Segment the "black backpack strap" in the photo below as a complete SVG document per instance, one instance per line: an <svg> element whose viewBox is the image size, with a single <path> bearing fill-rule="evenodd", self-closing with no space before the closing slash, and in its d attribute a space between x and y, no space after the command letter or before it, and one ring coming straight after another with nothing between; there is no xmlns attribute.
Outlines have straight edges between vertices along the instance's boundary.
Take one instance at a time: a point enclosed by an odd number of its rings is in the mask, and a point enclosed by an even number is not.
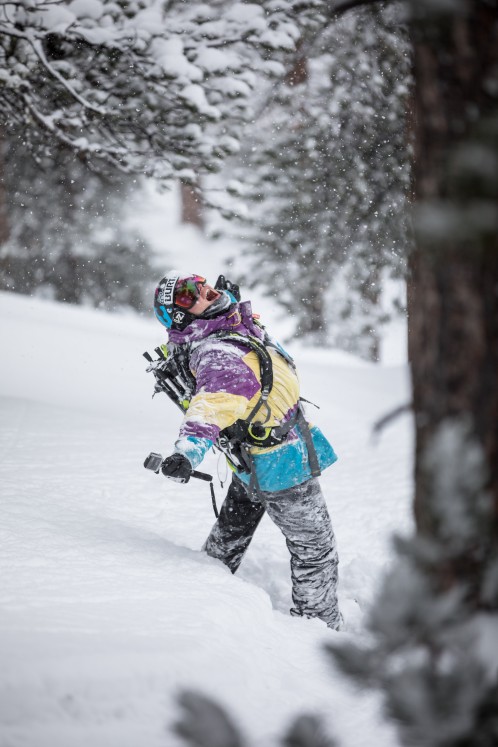
<svg viewBox="0 0 498 747"><path fill-rule="evenodd" d="M209 335L209 339L218 339L230 342L238 343L253 350L257 354L260 365L261 389L261 394L253 409L245 421L247 424L247 428L263 404L267 409L267 419L263 422L267 422L270 416L270 412L267 401L273 386L273 365L270 354L263 343L257 337L241 335L235 332L220 330Z"/></svg>
<svg viewBox="0 0 498 747"><path fill-rule="evenodd" d="M270 412L267 401L273 385L273 366L271 357L264 343L252 336L241 335L235 332L219 330L208 337L238 343L253 350L258 356L260 364L261 380L261 395L248 417L243 421L239 421L226 431L232 430L234 441L243 442L246 437L252 421L263 404L267 407L267 421L270 416ZM321 472L309 425L305 417L301 403L299 403L296 415L290 422L280 426L283 439L294 425L298 426L307 449L311 474L314 478L320 476ZM248 449L243 449L250 465L250 492L258 495L260 490L252 457ZM285 356L286 360L294 365L290 357ZM252 445L263 445L261 441L257 442ZM274 348L280 352L278 348Z"/></svg>
<svg viewBox="0 0 498 747"><path fill-rule="evenodd" d="M321 472L317 454L313 442L311 431L308 423L305 417L301 404L299 404L297 419L297 424L307 447L309 463L312 477L315 478L321 475Z"/></svg>
<svg viewBox="0 0 498 747"><path fill-rule="evenodd" d="M254 497L260 501L258 502L263 502L259 483L256 470L256 466L253 458L248 451L251 466L250 473L250 478L248 488L249 496Z"/></svg>

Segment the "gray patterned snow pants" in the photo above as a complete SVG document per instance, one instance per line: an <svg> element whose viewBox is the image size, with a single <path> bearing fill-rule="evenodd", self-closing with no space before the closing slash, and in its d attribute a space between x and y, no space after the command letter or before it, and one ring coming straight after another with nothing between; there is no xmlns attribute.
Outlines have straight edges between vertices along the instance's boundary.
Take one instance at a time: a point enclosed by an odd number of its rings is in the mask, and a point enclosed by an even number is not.
<svg viewBox="0 0 498 747"><path fill-rule="evenodd" d="M290 614L320 618L335 630L341 620L337 600L338 558L335 539L328 511L317 479L312 479L300 485L277 492L259 492L258 501L250 500L247 488L237 477L233 477L219 516L205 543L203 548L211 557L221 560L235 574L266 509L270 518L284 534L291 558L292 597L295 606Z"/></svg>

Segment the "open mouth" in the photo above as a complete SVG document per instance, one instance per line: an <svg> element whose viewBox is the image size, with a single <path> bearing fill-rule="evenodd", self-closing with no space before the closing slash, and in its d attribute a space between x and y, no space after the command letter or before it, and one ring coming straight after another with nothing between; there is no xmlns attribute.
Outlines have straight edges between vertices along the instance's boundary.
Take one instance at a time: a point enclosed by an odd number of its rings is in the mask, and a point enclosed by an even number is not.
<svg viewBox="0 0 498 747"><path fill-rule="evenodd" d="M216 300L219 296L220 294L216 291L213 289L209 289L207 292L205 297L208 302Z"/></svg>

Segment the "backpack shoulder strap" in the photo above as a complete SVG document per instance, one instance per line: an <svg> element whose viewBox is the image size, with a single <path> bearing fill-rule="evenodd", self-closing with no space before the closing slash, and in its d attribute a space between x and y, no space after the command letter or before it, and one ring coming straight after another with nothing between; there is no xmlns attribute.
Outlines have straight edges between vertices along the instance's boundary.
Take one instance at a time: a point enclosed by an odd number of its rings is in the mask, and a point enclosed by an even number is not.
<svg viewBox="0 0 498 747"><path fill-rule="evenodd" d="M261 373L261 395L248 417L243 421L239 420L234 426L225 429L225 433L232 444L244 442L247 436L253 420L262 405L266 405L268 413L267 420L270 416L270 410L266 403L273 386L273 363L267 347L274 349L295 369L294 361L278 344L273 342L266 333L264 343L254 336L246 336L233 332L221 330L210 335L210 337L239 343L252 349L258 355ZM306 445L310 467L312 478L318 477L321 473L317 455L313 442L310 427L307 422L300 402L299 401L296 416L292 421L292 425L297 424ZM252 457L249 451L244 451L245 457L248 462L248 470L251 476L249 488L249 493L259 494L259 486L255 468Z"/></svg>
<svg viewBox="0 0 498 747"><path fill-rule="evenodd" d="M273 365L271 357L264 343L252 335L248 336L233 332L222 330L209 335L210 339L214 338L230 342L238 343L248 347L256 353L258 357L260 366L261 386L261 394L260 399L248 419L249 423L254 416L262 404L266 402L273 387Z"/></svg>

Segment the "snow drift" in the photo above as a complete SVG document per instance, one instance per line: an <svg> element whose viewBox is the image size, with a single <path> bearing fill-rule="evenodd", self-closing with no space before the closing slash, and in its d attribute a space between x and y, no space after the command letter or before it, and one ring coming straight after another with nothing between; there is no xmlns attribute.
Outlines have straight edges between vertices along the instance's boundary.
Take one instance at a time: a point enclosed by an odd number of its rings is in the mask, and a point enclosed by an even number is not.
<svg viewBox="0 0 498 747"><path fill-rule="evenodd" d="M346 622L344 633L333 633L322 623L289 617L290 585L287 548L276 527L265 517L237 576L199 551L214 519L206 484L175 485L142 469L143 459L150 450L169 452L181 417L164 396L151 400L152 386L142 354L164 340L158 324L129 315L110 317L102 313L1 293L0 341L2 353L0 442L2 446L0 554L4 571L0 585L0 744L11 747L76 747L91 744L97 747L156 747L181 744L170 728L178 714L176 697L183 687L195 688L224 704L254 744L274 745L292 718L304 711L322 714L343 747L395 747L398 742L391 726L383 720L377 695L359 692L331 668L321 649L325 641L363 637L362 619L390 556L390 535L410 528L411 423L408 417L397 419L374 443L371 428L375 419L409 398L405 367L376 367L330 351L296 350L304 395L322 406L310 414L332 441L340 459L322 478L340 551L340 602ZM201 467L224 477L225 467L214 454ZM218 502L226 489L217 484Z"/></svg>

